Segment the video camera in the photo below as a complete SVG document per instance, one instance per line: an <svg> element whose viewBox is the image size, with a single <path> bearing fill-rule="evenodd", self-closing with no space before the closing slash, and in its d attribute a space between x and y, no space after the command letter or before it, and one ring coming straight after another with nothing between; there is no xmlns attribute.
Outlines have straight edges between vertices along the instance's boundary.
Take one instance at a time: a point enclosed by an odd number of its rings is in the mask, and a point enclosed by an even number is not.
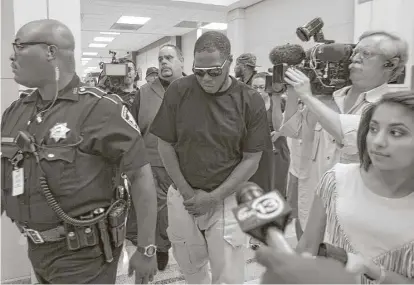
<svg viewBox="0 0 414 285"><path fill-rule="evenodd" d="M294 67L300 70L309 77L311 85L312 93L318 95L331 95L335 91L351 84L349 77L349 65L351 62L351 57L355 44L349 44L335 43L334 41L325 39L322 30L324 24L321 18L316 18L304 26L297 28L296 35L303 41L308 41L313 38L317 45L305 52L303 48L299 45L288 45L274 47L268 56L274 68L268 70L273 74L266 77L266 92L280 94L286 92L287 84L284 80L286 70L290 67Z"/></svg>
<svg viewBox="0 0 414 285"><path fill-rule="evenodd" d="M98 65L100 65L101 73L98 80L98 86L110 92L117 93L121 90L125 83L125 79L130 71L130 67L128 65L129 60L123 58L117 59L116 56L116 52L112 51L108 51L112 56L111 63L106 63L102 62ZM139 76L138 73L134 81L139 80Z"/></svg>

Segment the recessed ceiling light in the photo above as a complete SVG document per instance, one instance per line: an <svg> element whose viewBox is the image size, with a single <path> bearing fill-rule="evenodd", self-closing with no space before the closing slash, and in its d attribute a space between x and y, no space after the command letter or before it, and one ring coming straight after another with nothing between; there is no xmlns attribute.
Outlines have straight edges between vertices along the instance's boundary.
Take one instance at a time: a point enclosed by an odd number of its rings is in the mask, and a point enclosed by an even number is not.
<svg viewBox="0 0 414 285"><path fill-rule="evenodd" d="M120 33L116 32L100 32L100 34L107 35L120 35Z"/></svg>
<svg viewBox="0 0 414 285"><path fill-rule="evenodd" d="M118 19L117 23L124 24L133 24L142 25L148 22L151 18L147 17L142 17L126 16L122 16Z"/></svg>
<svg viewBox="0 0 414 285"><path fill-rule="evenodd" d="M96 42L111 42L116 38L112 37L95 37L94 40Z"/></svg>
<svg viewBox="0 0 414 285"><path fill-rule="evenodd" d="M104 48L108 45L107 44L97 43L93 43L89 44L89 47L92 48Z"/></svg>
<svg viewBox="0 0 414 285"><path fill-rule="evenodd" d="M226 30L227 28L227 24L225 23L211 23L209 24L208 24L202 27L202 29L217 30Z"/></svg>
<svg viewBox="0 0 414 285"><path fill-rule="evenodd" d="M90 56L96 56L99 54L96 52L83 52L83 55Z"/></svg>
<svg viewBox="0 0 414 285"><path fill-rule="evenodd" d="M187 2L203 4L211 5L224 6L229 6L239 1L240 0L173 0L171 1L180 2Z"/></svg>

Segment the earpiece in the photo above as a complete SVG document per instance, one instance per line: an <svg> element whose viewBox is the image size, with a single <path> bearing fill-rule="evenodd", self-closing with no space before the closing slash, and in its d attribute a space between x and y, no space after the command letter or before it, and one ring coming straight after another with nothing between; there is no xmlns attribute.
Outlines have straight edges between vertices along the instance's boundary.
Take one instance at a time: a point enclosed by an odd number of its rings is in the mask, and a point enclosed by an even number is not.
<svg viewBox="0 0 414 285"><path fill-rule="evenodd" d="M384 67L388 67L386 68L390 67L394 67L394 65L391 61L387 61L384 65Z"/></svg>
<svg viewBox="0 0 414 285"><path fill-rule="evenodd" d="M60 71L58 67L56 65L55 70L55 80L58 81L59 81L60 75Z"/></svg>

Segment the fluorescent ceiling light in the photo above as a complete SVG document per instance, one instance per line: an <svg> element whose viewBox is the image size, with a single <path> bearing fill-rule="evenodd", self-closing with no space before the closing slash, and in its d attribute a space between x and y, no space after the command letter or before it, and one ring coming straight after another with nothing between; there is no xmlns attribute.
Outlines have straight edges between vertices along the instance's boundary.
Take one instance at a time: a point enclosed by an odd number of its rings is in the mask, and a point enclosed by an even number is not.
<svg viewBox="0 0 414 285"><path fill-rule="evenodd" d="M225 23L211 23L209 24L208 24L202 27L202 29L217 30L226 30L227 28L227 24Z"/></svg>
<svg viewBox="0 0 414 285"><path fill-rule="evenodd" d="M88 56L97 56L98 54L98 52L83 52L83 55Z"/></svg>
<svg viewBox="0 0 414 285"><path fill-rule="evenodd" d="M107 35L120 35L120 33L116 32L100 32L100 34Z"/></svg>
<svg viewBox="0 0 414 285"><path fill-rule="evenodd" d="M89 44L89 47L92 48L104 48L108 45L107 44L97 43L93 43Z"/></svg>
<svg viewBox="0 0 414 285"><path fill-rule="evenodd" d="M240 0L173 0L171 1L182 2L187 2L194 3L211 5L224 6L229 6L239 1Z"/></svg>
<svg viewBox="0 0 414 285"><path fill-rule="evenodd" d="M126 16L122 16L118 19L117 23L124 24L128 24L143 25L148 22L151 18L147 17L142 17Z"/></svg>
<svg viewBox="0 0 414 285"><path fill-rule="evenodd" d="M116 38L112 37L95 37L94 40L96 42L111 42Z"/></svg>
<svg viewBox="0 0 414 285"><path fill-rule="evenodd" d="M88 71L91 70L95 70L99 67L87 67L86 71L87 69Z"/></svg>
<svg viewBox="0 0 414 285"><path fill-rule="evenodd" d="M82 58L82 61L88 61L92 59L93 58Z"/></svg>

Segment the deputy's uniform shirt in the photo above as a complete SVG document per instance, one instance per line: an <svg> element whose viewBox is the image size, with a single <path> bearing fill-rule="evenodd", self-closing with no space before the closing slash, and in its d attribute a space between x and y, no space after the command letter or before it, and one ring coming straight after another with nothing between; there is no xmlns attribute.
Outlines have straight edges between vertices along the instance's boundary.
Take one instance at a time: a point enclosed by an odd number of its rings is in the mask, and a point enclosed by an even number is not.
<svg viewBox="0 0 414 285"><path fill-rule="evenodd" d="M200 86L195 76L191 75L174 81L165 93L164 99L159 111L152 124L150 131L155 135L174 146L183 176L192 188L212 191L222 184L242 160L243 152L252 153L265 151L271 143L264 103L259 94L254 90L233 78L231 87L226 91L215 94L206 93Z"/></svg>
<svg viewBox="0 0 414 285"><path fill-rule="evenodd" d="M43 102L37 90L23 99L15 101L3 114L1 129L2 133L2 196L7 216L13 220L39 231L46 230L54 227L61 222L55 213L47 204L39 180L40 172L33 155L29 154L25 156L22 166L24 173L24 192L13 197L12 166L9 160L13 158L19 149L13 141L19 131L27 131L34 137L40 157L41 165L45 172L51 191L63 210L71 216L76 217L98 208L108 206L114 195L111 181L113 166L123 161L123 170L133 182L136 178L135 171L147 163L145 147L138 127L129 111L117 95L109 95L94 87L83 87L77 75L59 94L55 104L44 113L40 124L36 119L36 114L50 107L51 102Z"/></svg>

